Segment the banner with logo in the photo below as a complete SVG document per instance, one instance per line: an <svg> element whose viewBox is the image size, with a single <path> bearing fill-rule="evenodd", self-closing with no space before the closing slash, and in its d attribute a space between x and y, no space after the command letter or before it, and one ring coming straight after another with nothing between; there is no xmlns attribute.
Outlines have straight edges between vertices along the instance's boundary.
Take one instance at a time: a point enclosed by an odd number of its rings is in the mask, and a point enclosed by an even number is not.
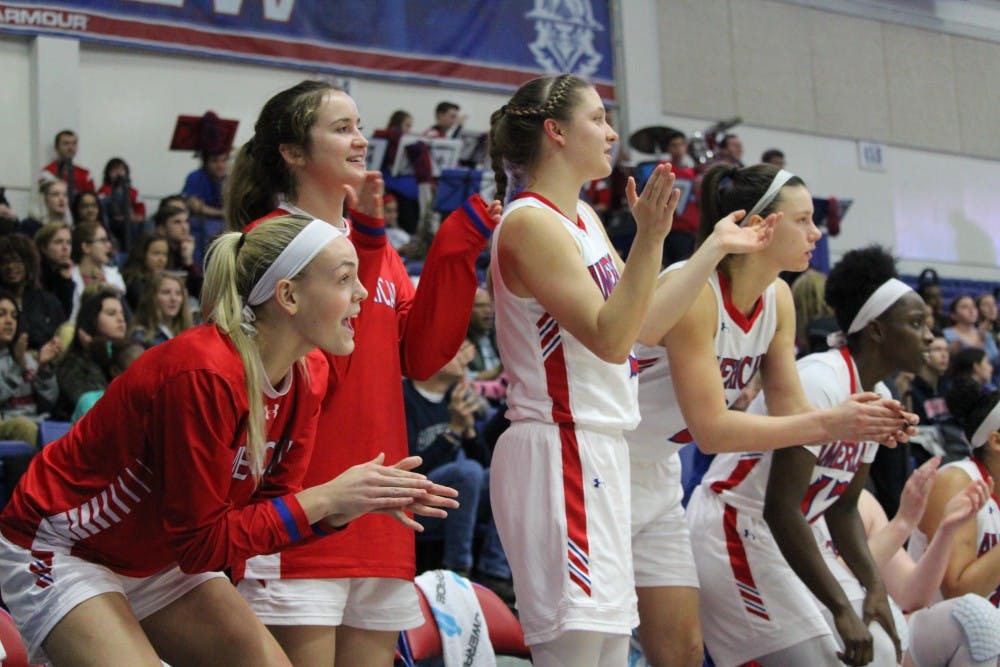
<svg viewBox="0 0 1000 667"><path fill-rule="evenodd" d="M0 31L34 35L52 35L135 48L165 50L203 57L217 57L311 70L343 76L376 77L509 92L528 79L548 73L573 72L593 81L604 98L614 99L611 27L608 0L121 0L0 1Z"/></svg>

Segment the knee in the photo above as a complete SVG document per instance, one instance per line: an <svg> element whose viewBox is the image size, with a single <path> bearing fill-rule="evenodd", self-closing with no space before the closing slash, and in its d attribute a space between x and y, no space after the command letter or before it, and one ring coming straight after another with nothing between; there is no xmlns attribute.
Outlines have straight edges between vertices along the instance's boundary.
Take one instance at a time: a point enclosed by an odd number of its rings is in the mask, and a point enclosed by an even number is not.
<svg viewBox="0 0 1000 667"><path fill-rule="evenodd" d="M699 627L684 626L680 628L674 627L672 632L662 633L657 633L652 637L647 636L642 644L643 652L647 661L651 667L701 667L704 660L704 651L702 635Z"/></svg>
<svg viewBox="0 0 1000 667"><path fill-rule="evenodd" d="M483 466L477 461L469 459L464 459L453 462L454 469L453 471L456 478L460 479L463 486L471 491L478 491L482 486L485 478Z"/></svg>

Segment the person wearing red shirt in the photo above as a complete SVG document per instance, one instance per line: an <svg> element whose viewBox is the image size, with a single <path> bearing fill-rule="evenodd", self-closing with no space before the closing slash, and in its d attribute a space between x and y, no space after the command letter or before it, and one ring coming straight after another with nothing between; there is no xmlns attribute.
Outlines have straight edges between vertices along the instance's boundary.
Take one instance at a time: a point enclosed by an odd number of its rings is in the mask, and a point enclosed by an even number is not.
<svg viewBox="0 0 1000 667"><path fill-rule="evenodd" d="M687 150L687 141L684 133L676 132L668 140L667 149L672 172L679 181L688 181L692 184L688 191L686 204L678 206L679 212L675 213L673 226L665 241L663 253L663 267L668 266L676 262L688 259L694 253L700 218L700 207L698 201L699 178L694 168L683 166Z"/></svg>
<svg viewBox="0 0 1000 667"><path fill-rule="evenodd" d="M142 232L146 217L146 204L140 200L138 191L132 186L129 166L122 158L113 157L105 165L102 185L97 194L101 199L111 232L118 238L120 248L129 249L134 241Z"/></svg>
<svg viewBox="0 0 1000 667"><path fill-rule="evenodd" d="M219 571L237 560L330 533L367 511L386 511L408 526L419 526L400 509L440 518L455 492L432 484L411 470L421 462L416 456L386 468L381 455L335 479L303 489L302 476L311 455L329 366L322 353L346 355L354 349L353 322L367 293L357 278L357 256L351 244L333 227L310 219L283 217L247 234L227 234L214 245L202 301L207 322L144 354L110 385L105 395L63 438L47 446L33 461L0 517L0 588L35 663L45 659L57 665L78 664L82 655L92 664L159 665L161 658L173 664L289 665L279 647Z"/></svg>
<svg viewBox="0 0 1000 667"><path fill-rule="evenodd" d="M66 129L58 132L54 140L54 147L57 155L56 160L43 167L42 180L60 179L66 182L68 187L68 198L71 202L75 195L82 192L95 192L95 186L88 170L73 163L78 149L78 136L71 130Z"/></svg>
<svg viewBox="0 0 1000 667"><path fill-rule="evenodd" d="M336 444L327 455L314 457L306 476L306 484L370 458L369 451L385 451L387 456L406 455L408 446L401 376L425 380L451 359L464 339L478 282L474 263L486 244L500 208L498 203L491 208L476 195L443 222L431 247L416 290L397 252L387 242L381 212L381 178L377 172L365 172L366 144L355 103L347 94L319 81L305 81L272 97L262 108L253 138L239 151L230 178L227 218L233 228L256 225L261 217L301 211L349 231L360 259L359 278L373 297L364 303L356 324L357 351L348 358L331 359L331 383L323 400L319 429ZM246 577L238 586L297 666L327 664L335 652L337 664L391 665L398 632L424 623L413 581L415 570L413 535L378 516L357 521L357 525L323 544L317 543L285 550L279 556L248 560L245 573L237 567L233 575ZM367 214L352 209L350 222L342 217L348 190L357 190L360 202L367 202Z"/></svg>

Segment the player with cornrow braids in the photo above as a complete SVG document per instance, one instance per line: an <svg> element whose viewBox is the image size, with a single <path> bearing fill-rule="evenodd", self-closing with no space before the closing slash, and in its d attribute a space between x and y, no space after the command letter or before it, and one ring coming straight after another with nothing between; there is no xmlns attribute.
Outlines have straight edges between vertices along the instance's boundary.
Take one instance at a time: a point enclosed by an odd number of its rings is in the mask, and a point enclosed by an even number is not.
<svg viewBox="0 0 1000 667"><path fill-rule="evenodd" d="M626 263L617 256L595 212L578 197L583 184L610 174L612 145L619 137L606 121L604 104L595 89L577 76L564 75L527 81L491 118L490 145L499 198L517 191L506 207L493 244L491 269L499 347L510 380L507 415L513 424L499 440L492 463L491 504L512 572L521 620L535 665L623 665L627 657L628 635L637 622L630 547L628 450L622 432L637 425L636 364L631 348L652 311L658 327L669 327L683 312L724 254L757 250L769 242L769 230L738 228L729 215L669 289L656 289L663 239L669 231L678 197L668 165L657 166L640 197L631 178L626 191L638 231Z"/></svg>

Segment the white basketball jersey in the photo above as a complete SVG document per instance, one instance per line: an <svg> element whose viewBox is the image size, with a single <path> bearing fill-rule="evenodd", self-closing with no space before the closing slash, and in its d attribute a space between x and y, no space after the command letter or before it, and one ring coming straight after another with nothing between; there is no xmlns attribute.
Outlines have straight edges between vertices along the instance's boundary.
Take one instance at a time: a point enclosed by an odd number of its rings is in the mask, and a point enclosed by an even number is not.
<svg viewBox="0 0 1000 667"><path fill-rule="evenodd" d="M732 405L755 375L773 338L777 323L775 285L769 285L755 305L749 318L732 304L728 279L720 271L709 278L717 306L717 325L714 346L719 364L727 405ZM630 445L630 457L634 460L656 461L668 458L693 439L687 429L675 391L665 347L649 347L638 343L634 348L638 359L640 423L636 430L625 435ZM675 263L666 272L678 269L684 263Z"/></svg>
<svg viewBox="0 0 1000 667"><path fill-rule="evenodd" d="M995 490L988 501L978 512L976 516L977 543L978 547L977 553L980 558L1000 543L1000 504ZM965 472L972 481L981 480L988 481L988 473L985 468L978 460L971 458L953 462L944 466L939 470L955 467L959 468ZM908 546L908 552L915 560L919 559L927 547L928 541L926 536L917 528L912 534ZM1000 607L1000 586L987 597L994 606Z"/></svg>
<svg viewBox="0 0 1000 667"><path fill-rule="evenodd" d="M533 298L522 298L510 292L501 277L495 242L491 250L491 272L493 283L497 340L505 371L509 376L507 417L512 421L525 420L596 427L615 430L632 429L639 421L635 356L631 354L625 363L613 364L601 360L569 332L561 329L558 322ZM584 264L606 300L620 278L603 231L582 203L577 206L578 221L570 221L552 205L533 193L524 193L507 205L493 239L498 238L504 221L511 212L523 207L543 208L555 214L551 224L562 224L577 242Z"/></svg>
<svg viewBox="0 0 1000 667"><path fill-rule="evenodd" d="M801 510L808 521L813 522L841 497L847 489L859 467L874 460L879 444L872 442L857 443L835 441L805 447L817 457L808 489L801 502ZM701 483L705 488L719 494L723 502L739 510L762 518L765 493L772 461L773 451L761 452L727 453L716 456ZM855 363L845 347L810 355L798 361L797 366L806 396L811 404L822 409L837 406L859 390L860 384ZM747 411L756 414L767 414L764 395L760 393ZM883 383L878 383L874 391L887 398L892 396Z"/></svg>

